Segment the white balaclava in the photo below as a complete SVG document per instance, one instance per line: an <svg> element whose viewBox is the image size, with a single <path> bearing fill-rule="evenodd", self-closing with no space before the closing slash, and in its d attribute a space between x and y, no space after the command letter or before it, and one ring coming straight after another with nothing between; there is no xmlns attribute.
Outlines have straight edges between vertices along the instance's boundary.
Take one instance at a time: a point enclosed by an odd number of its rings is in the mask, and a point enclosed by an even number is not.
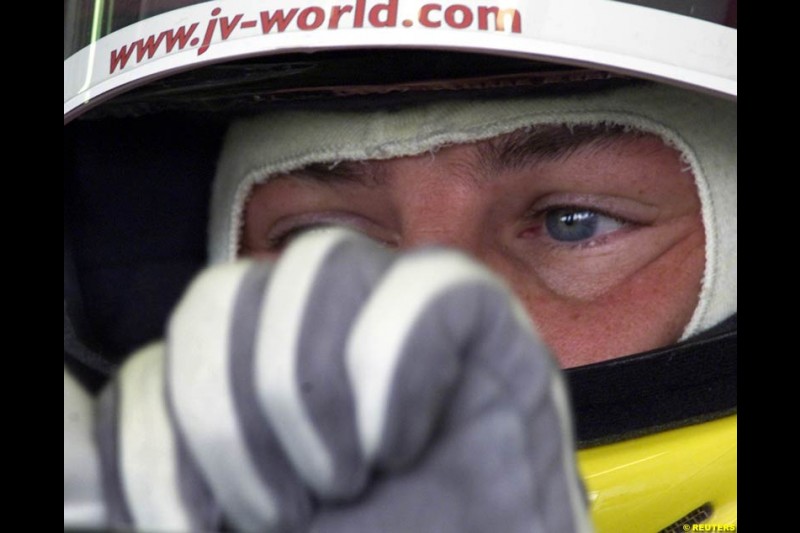
<svg viewBox="0 0 800 533"><path fill-rule="evenodd" d="M385 159L415 155L447 145L484 140L527 127L546 124L581 125L605 124L616 125L657 135L682 154L684 162L693 172L701 204L706 241L704 279L696 308L682 338L706 330L737 311L737 160L736 103L675 88L648 84L606 91L566 96L538 96L500 100L451 100L400 110L363 112L279 111L235 123L228 133L218 165L211 205L209 256L212 263L226 262L236 258L245 202L254 185L274 175L289 172L314 163Z"/></svg>

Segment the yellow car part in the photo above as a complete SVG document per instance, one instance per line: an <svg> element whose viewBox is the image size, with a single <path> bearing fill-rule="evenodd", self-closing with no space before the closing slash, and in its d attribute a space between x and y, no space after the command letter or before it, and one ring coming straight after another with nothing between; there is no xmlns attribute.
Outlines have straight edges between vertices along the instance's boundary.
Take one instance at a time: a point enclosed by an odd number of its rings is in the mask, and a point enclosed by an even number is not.
<svg viewBox="0 0 800 533"><path fill-rule="evenodd" d="M598 533L697 531L735 531L737 516L737 415L607 445L584 449L578 452L579 465L587 486L594 525ZM717 528L692 527L692 524L706 524Z"/></svg>

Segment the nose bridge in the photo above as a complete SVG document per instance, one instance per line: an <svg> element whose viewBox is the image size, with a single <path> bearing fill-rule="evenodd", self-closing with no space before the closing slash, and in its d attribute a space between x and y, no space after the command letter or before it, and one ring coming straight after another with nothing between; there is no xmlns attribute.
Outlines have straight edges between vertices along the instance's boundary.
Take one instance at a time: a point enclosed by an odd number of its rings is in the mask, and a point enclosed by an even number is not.
<svg viewBox="0 0 800 533"><path fill-rule="evenodd" d="M477 185L444 175L425 183L421 183L401 207L402 221L401 247L406 248L435 244L458 248L473 254L479 254L481 238L482 217L484 200Z"/></svg>
<svg viewBox="0 0 800 533"><path fill-rule="evenodd" d="M396 160L388 165L386 169L394 178L392 182L395 204L400 214L400 247L409 248L433 244L445 245L461 249L475 255L479 253L482 240L482 229L489 199L484 188L476 149L470 145L458 145L442 148L434 154L425 154Z"/></svg>

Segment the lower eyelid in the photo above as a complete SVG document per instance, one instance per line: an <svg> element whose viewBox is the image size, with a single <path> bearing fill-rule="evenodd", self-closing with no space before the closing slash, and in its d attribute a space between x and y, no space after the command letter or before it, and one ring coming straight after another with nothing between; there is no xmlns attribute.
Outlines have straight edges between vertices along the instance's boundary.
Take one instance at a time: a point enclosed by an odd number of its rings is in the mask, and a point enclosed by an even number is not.
<svg viewBox="0 0 800 533"><path fill-rule="evenodd" d="M572 249L583 250L589 249L604 245L620 236L619 233L625 229L624 227L614 231L597 236L597 237L582 241L571 243L565 243L559 242L558 244L564 247L565 245L572 248Z"/></svg>

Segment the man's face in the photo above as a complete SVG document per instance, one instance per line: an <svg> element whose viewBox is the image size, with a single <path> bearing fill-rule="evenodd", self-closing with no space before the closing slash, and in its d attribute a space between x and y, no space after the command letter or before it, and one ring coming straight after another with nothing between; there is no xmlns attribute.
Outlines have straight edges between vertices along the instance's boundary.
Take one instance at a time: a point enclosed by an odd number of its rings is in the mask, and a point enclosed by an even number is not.
<svg viewBox="0 0 800 533"><path fill-rule="evenodd" d="M666 345L678 340L696 305L704 268L704 233L694 179L681 162L679 153L652 135L556 126L509 134L488 141L444 147L433 153L381 161L348 162L337 165L318 165L274 178L255 188L247 204L240 252L245 255L277 255L293 235L311 227L334 224L351 227L391 247L406 248L435 243L459 248L482 261L504 278L524 304L546 343L551 347L563 367L579 366Z"/></svg>

